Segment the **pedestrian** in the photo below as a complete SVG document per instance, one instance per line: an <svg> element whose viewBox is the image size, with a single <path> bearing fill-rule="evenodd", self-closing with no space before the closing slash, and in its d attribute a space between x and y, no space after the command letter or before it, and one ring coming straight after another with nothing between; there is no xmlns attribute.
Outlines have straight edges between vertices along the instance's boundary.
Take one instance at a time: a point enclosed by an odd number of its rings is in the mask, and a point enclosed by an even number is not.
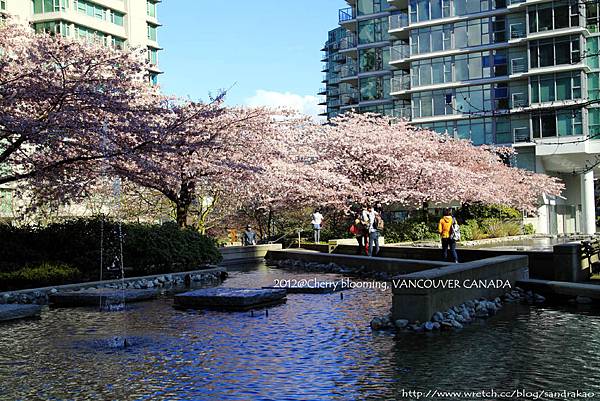
<svg viewBox="0 0 600 401"><path fill-rule="evenodd" d="M438 231L441 237L442 246L443 254L443 259L448 261L448 250L450 250L451 256L454 262L458 264L458 258L456 250L456 235L453 231L453 226L457 226L456 220L452 216L451 209L447 207L444 211L444 216L440 220L438 226Z"/></svg>
<svg viewBox="0 0 600 401"><path fill-rule="evenodd" d="M247 225L245 230L242 235L242 242L243 246L252 246L257 244L257 239L256 232L251 229L253 228L249 225Z"/></svg>
<svg viewBox="0 0 600 401"><path fill-rule="evenodd" d="M313 226L314 238L314 242L319 244L320 240L320 232L322 227L323 219L323 215L321 214L319 209L316 209L312 215L312 219L311 223Z"/></svg>
<svg viewBox="0 0 600 401"><path fill-rule="evenodd" d="M350 228L350 232L354 235L358 243L358 246L356 254L361 255L365 246L364 229L364 225L362 224L361 217L360 213L356 213L353 223Z"/></svg>
<svg viewBox="0 0 600 401"><path fill-rule="evenodd" d="M367 226L368 238L368 255L371 256L375 255L376 256L379 252L379 232L378 227L381 221L381 216L374 209L372 205L369 205L366 211L363 211L363 221L367 222Z"/></svg>

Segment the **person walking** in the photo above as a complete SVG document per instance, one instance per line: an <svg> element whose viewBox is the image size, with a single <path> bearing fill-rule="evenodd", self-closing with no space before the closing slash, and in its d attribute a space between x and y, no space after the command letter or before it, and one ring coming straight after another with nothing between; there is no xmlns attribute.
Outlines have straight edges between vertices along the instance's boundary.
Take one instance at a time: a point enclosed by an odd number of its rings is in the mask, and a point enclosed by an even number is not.
<svg viewBox="0 0 600 401"><path fill-rule="evenodd" d="M456 224L455 220L452 216L451 209L447 207L444 211L444 216L440 220L438 226L438 231L441 237L442 246L443 254L443 259L448 261L448 250L450 250L451 255L454 262L458 264L458 258L456 250L456 236L452 234L453 228Z"/></svg>
<svg viewBox="0 0 600 401"><path fill-rule="evenodd" d="M361 219L361 213L356 213L353 223L350 228L350 233L354 235L358 243L358 246L356 254L361 255L365 247L364 226Z"/></svg>
<svg viewBox="0 0 600 401"><path fill-rule="evenodd" d="M314 238L314 242L319 244L320 240L320 233L322 226L323 221L323 217L319 209L316 209L312 215L312 219L311 223L313 226Z"/></svg>
<svg viewBox="0 0 600 401"><path fill-rule="evenodd" d="M368 255L371 256L375 255L376 257L379 252L379 239L378 222L381 218L377 212L374 209L372 205L369 205L366 211L363 211L363 221L367 222L367 227L369 243L368 248Z"/></svg>
<svg viewBox="0 0 600 401"><path fill-rule="evenodd" d="M256 232L251 229L253 228L249 225L247 225L245 230L242 235L242 242L243 246L249 246L256 245L257 243L257 239Z"/></svg>

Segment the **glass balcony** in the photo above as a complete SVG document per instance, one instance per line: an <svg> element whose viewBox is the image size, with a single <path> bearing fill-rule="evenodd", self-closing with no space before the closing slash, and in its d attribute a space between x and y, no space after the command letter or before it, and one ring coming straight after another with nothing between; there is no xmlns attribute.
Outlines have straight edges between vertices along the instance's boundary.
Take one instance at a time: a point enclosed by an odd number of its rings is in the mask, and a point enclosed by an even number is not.
<svg viewBox="0 0 600 401"><path fill-rule="evenodd" d="M341 104L340 99L331 99L327 101L327 107L339 107Z"/></svg>
<svg viewBox="0 0 600 401"><path fill-rule="evenodd" d="M337 88L330 88L326 91L327 95L328 96L332 97L336 96L339 96L339 89Z"/></svg>
<svg viewBox="0 0 600 401"><path fill-rule="evenodd" d="M522 143L531 142L531 138L530 131L529 127L524 127L520 128L516 128L513 130L514 138L514 143Z"/></svg>
<svg viewBox="0 0 600 401"><path fill-rule="evenodd" d="M342 94L340 97L342 107L343 106L348 106L358 104L359 100L358 91L353 91L353 92Z"/></svg>
<svg viewBox="0 0 600 401"><path fill-rule="evenodd" d="M341 78L345 78L358 75L357 74L357 70L356 65L355 63L350 63L343 65L340 72L340 76Z"/></svg>
<svg viewBox="0 0 600 401"><path fill-rule="evenodd" d="M509 0L509 4L511 5L516 4L523 3L527 0Z"/></svg>
<svg viewBox="0 0 600 401"><path fill-rule="evenodd" d="M395 45L390 48L390 61L393 62L402 60L406 59L410 57L410 48L408 45L402 44L400 45Z"/></svg>
<svg viewBox="0 0 600 401"><path fill-rule="evenodd" d="M351 7L347 8L341 9L339 11L339 23L355 19L356 15L354 9Z"/></svg>
<svg viewBox="0 0 600 401"><path fill-rule="evenodd" d="M356 47L356 39L355 35L351 35L345 37L341 39L340 44L340 50L344 50Z"/></svg>
<svg viewBox="0 0 600 401"><path fill-rule="evenodd" d="M408 14L406 13L401 13L397 14L394 14L389 16L389 30L394 30L404 28L408 26L409 24Z"/></svg>
<svg viewBox="0 0 600 401"><path fill-rule="evenodd" d="M527 72L528 68L527 61L528 60L524 57L520 58L516 58L511 60L511 74L515 74Z"/></svg>
<svg viewBox="0 0 600 401"><path fill-rule="evenodd" d="M391 81L391 93L408 90L410 89L410 75L406 75L404 76L393 77Z"/></svg>
<svg viewBox="0 0 600 401"><path fill-rule="evenodd" d="M409 107L402 107L398 108L394 108L391 112L391 116L395 118L399 118L409 120L411 119L411 108Z"/></svg>
<svg viewBox="0 0 600 401"><path fill-rule="evenodd" d="M525 23L521 22L517 23L515 23L510 25L510 39L514 39L525 38L526 36L526 30Z"/></svg>
<svg viewBox="0 0 600 401"><path fill-rule="evenodd" d="M513 93L512 96L512 107L514 108L518 108L527 107L529 104L528 99L528 95L525 93Z"/></svg>
<svg viewBox="0 0 600 401"><path fill-rule="evenodd" d="M318 92L318 95L323 95L327 93L327 91L326 87L321 87Z"/></svg>

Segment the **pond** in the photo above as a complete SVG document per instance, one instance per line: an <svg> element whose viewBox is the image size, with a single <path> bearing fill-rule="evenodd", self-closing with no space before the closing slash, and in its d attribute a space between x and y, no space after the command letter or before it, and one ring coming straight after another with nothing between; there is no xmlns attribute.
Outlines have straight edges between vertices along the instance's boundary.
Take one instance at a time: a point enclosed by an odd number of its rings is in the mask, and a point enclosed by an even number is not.
<svg viewBox="0 0 600 401"><path fill-rule="evenodd" d="M391 292L377 289L352 289L340 294L289 294L287 303L271 308L267 317L264 311L231 313L174 310L171 297L133 305L123 312L101 313L91 309L62 309L45 311L41 319L16 322L0 326L0 400L359 400L410 399L401 391L468 390L586 391L600 394L600 316L591 310L559 309L548 307L507 306L499 315L456 332L416 334L373 333L369 327L371 316L387 314L391 300ZM273 284L275 279L316 277L284 271L262 265L232 273L224 285L232 287L256 287ZM132 346L125 349L109 348L108 341L119 334L131 338ZM316 275L321 279L335 277L330 275Z"/></svg>

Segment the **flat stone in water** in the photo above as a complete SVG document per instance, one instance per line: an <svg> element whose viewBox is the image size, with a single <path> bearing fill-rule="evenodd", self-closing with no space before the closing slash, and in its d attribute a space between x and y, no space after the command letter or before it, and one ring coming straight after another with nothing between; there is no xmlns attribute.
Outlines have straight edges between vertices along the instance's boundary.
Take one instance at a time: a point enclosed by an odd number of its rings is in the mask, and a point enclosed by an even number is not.
<svg viewBox="0 0 600 401"><path fill-rule="evenodd" d="M246 310L275 305L286 301L286 289L261 289L239 288L229 288L219 287L195 290L174 296L174 306L181 308L199 308L212 309L235 310Z"/></svg>
<svg viewBox="0 0 600 401"><path fill-rule="evenodd" d="M340 291L344 289L341 281L321 281L317 282L311 282L301 285L291 285L294 284L290 282L289 285L283 286L267 286L261 288L265 289L284 289L288 293L320 294L325 294Z"/></svg>
<svg viewBox="0 0 600 401"><path fill-rule="evenodd" d="M126 303L138 302L155 298L159 294L156 289L93 289L77 291L61 292L49 295L49 301L52 306L59 307L96 306L101 305L104 307Z"/></svg>
<svg viewBox="0 0 600 401"><path fill-rule="evenodd" d="M6 321L25 318L30 317L38 316L41 312L41 306L37 305L29 304L26 305L22 304L0 304L0 321Z"/></svg>

